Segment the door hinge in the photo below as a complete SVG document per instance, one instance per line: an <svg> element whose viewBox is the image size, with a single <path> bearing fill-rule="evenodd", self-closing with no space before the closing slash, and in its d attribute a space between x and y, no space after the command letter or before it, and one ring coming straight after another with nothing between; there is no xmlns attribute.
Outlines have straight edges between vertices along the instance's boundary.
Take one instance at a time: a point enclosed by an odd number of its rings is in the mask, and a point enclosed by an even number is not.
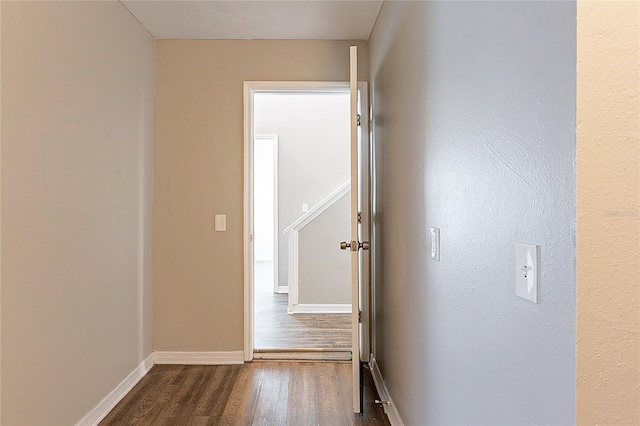
<svg viewBox="0 0 640 426"><path fill-rule="evenodd" d="M362 323L362 312L360 309L358 312L358 323Z"/></svg>
<svg viewBox="0 0 640 426"><path fill-rule="evenodd" d="M361 116L359 113L357 116L357 126L360 126L361 124Z"/></svg>
<svg viewBox="0 0 640 426"><path fill-rule="evenodd" d="M357 219L358 223L362 223L362 212L358 212L357 215Z"/></svg>

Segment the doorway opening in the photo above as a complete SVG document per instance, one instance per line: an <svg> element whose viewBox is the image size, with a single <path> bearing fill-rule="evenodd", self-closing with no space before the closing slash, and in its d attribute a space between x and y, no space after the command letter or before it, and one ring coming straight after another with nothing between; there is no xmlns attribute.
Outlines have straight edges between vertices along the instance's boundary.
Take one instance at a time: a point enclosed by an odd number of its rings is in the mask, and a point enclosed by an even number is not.
<svg viewBox="0 0 640 426"><path fill-rule="evenodd" d="M340 251L338 242L350 233L350 141L349 90L345 87L323 87L314 89L257 91L252 94L252 181L252 270L251 289L253 293L253 357L260 358L350 359L352 333L351 314L350 258Z"/></svg>
<svg viewBox="0 0 640 426"><path fill-rule="evenodd" d="M290 359L337 359L326 356L330 352L337 351L320 348L306 348L259 350L254 353L255 319L254 304L255 300L254 223L254 175L255 95L262 93L283 93L300 95L314 93L349 93L349 153L346 157L349 162L349 227L348 240L344 240L342 235L334 240L341 250L347 250L349 260L351 344L350 351L343 353L350 359L352 370L352 394L353 410L358 413L362 411L362 390L361 383L363 364L369 362L371 353L370 334L375 316L371 314L370 270L371 202L370 192L371 182L371 156L369 132L369 112L366 82L358 82L357 47L352 45L349 50L349 82L261 82L249 81L244 83L244 243L244 361L251 361L255 358ZM289 253L299 258L289 262L287 283L291 302L287 302L287 312L296 315L295 310L305 307L305 301L309 294L300 290L301 276L300 269L301 257L305 257L305 250L301 248L306 239L300 231L312 221L312 214L318 215L328 210L321 206L330 203L323 200L306 212L287 227ZM303 168L312 178L321 169L316 162ZM279 137L278 174L280 183L282 172L282 138ZM345 188L341 185L324 199L341 199L341 192ZM292 112L288 115L290 123L296 115ZM283 195L278 184L278 199ZM311 255L312 263L320 259ZM307 301L306 308L316 305ZM338 302L337 307L346 305ZM326 236L320 233L321 238Z"/></svg>

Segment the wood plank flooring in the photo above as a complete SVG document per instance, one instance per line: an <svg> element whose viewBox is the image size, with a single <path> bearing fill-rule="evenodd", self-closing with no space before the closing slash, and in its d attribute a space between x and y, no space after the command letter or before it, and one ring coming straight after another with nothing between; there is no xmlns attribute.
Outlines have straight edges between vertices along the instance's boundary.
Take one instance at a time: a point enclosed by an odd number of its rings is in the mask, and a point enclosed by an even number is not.
<svg viewBox="0 0 640 426"><path fill-rule="evenodd" d="M364 369L364 414L353 414L351 404L351 364L342 362L255 362L242 365L206 366L156 365L109 414L99 425L290 425L294 426L313 425L390 425L381 405L373 403L377 396L368 370Z"/></svg>
<svg viewBox="0 0 640 426"><path fill-rule="evenodd" d="M273 294L273 271L270 262L255 262L255 295L254 299L255 311L254 347L259 350L272 349L292 349L309 348L342 349L349 351L351 346L351 314L297 314L291 315L287 313L288 301L288 294Z"/></svg>

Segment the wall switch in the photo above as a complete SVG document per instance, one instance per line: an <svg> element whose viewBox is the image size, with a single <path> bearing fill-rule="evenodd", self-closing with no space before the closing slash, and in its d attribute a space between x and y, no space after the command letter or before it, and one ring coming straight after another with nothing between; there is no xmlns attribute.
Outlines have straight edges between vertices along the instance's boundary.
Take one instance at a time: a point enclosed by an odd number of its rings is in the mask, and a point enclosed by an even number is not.
<svg viewBox="0 0 640 426"><path fill-rule="evenodd" d="M214 230L217 232L222 232L226 231L226 215L215 215L214 218Z"/></svg>
<svg viewBox="0 0 640 426"><path fill-rule="evenodd" d="M534 303L538 303L537 298L538 270L537 249L537 245L520 244L516 244L516 295Z"/></svg>
<svg viewBox="0 0 640 426"><path fill-rule="evenodd" d="M437 261L440 261L440 229L432 227L430 228L431 242L431 258Z"/></svg>
<svg viewBox="0 0 640 426"><path fill-rule="evenodd" d="M305 213L309 211L309 208L308 203L302 203L302 212Z"/></svg>

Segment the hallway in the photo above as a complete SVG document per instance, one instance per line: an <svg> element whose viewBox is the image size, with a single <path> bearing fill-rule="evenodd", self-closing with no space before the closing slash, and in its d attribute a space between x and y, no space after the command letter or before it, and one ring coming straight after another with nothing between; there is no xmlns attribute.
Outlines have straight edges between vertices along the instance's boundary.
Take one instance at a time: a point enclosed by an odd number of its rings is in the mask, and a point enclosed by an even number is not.
<svg viewBox="0 0 640 426"><path fill-rule="evenodd" d="M640 424L640 106L640 1L271 1L62 1L0 1L2 31L1 196L1 425L76 425L121 424L278 423L326 422L325 413L357 422L343 396L354 382L337 371L349 364L310 362L341 349L313 349L318 346L350 347L339 316L314 318L318 312L360 312L367 344L353 346L371 357L373 377L392 425ZM302 129L295 139L255 120L255 94L288 91L301 98L311 85L338 92L366 84L358 96L349 96L350 138L367 135L369 140L338 156L324 149L339 137L321 134L323 119L308 108L296 108L282 119ZM255 256L253 160L256 135L277 136L277 197L290 208L274 210L273 229L279 240L272 256ZM336 220L329 212L292 225L348 180L352 195L370 187L370 200L355 205L370 235L360 238L354 225L336 237L323 229ZM369 241L371 261L360 302L329 287L357 271L354 252L338 251L337 242ZM269 291L254 298L252 259L279 259L277 285L292 281L290 297ZM360 152L367 152L358 169L370 172L367 180L332 172ZM317 236L334 250L331 261L323 264L307 242ZM282 330L295 331L299 339L281 339ZM283 363L282 358L307 358L304 364ZM529 246L528 255L517 253L521 243ZM256 319L255 308L271 315Z"/></svg>
<svg viewBox="0 0 640 426"><path fill-rule="evenodd" d="M271 262L255 262L255 340L254 347L259 350L270 349L289 349L314 348L351 350L351 319L350 314L297 314L291 315L287 313L288 294L273 294L273 267Z"/></svg>
<svg viewBox="0 0 640 426"><path fill-rule="evenodd" d="M242 365L210 366L156 365L112 411L100 424L104 426L113 425L253 425L390 425L381 405L373 403L377 396L369 371L365 369L364 380L364 414L352 414L351 409L351 364L335 362L254 362Z"/></svg>

